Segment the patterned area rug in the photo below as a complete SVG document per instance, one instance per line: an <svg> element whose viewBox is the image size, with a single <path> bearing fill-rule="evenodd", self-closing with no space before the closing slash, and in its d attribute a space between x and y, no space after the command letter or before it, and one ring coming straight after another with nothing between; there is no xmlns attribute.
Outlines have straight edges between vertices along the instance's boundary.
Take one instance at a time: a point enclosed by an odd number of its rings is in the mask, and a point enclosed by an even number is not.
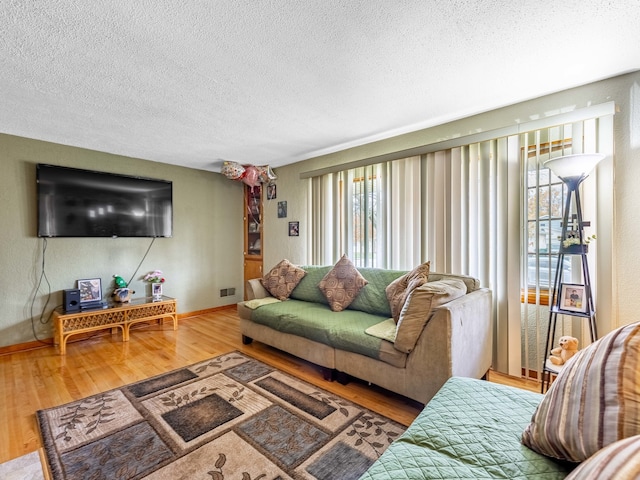
<svg viewBox="0 0 640 480"><path fill-rule="evenodd" d="M37 416L44 446L54 480L119 479L259 480L276 479L357 479L406 428L399 424L237 352L233 352L198 364L55 408L38 411Z"/></svg>

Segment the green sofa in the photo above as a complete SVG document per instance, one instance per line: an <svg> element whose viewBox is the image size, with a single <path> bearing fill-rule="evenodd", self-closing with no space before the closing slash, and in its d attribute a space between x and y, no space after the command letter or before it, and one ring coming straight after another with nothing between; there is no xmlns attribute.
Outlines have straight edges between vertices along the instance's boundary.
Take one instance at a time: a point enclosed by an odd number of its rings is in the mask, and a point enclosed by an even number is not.
<svg viewBox="0 0 640 480"><path fill-rule="evenodd" d="M523 430L531 421L532 414L544 396L539 394L515 388L478 380L454 377L447 381L402 436L397 439L359 480L474 479L532 479L547 480L564 479L576 464L557 460L535 452L522 444L521 439Z"/></svg>
<svg viewBox="0 0 640 480"><path fill-rule="evenodd" d="M306 273L286 301L275 301L257 278L247 283L247 301L237 304L244 343L259 341L324 367L328 379L333 371L352 376L426 404L451 376L481 378L490 369L492 350L491 317L492 300L490 290L480 287L478 280L467 276L430 273L428 282L409 295L403 309L404 319L397 328L391 317L390 307L385 292L387 285L407 272L369 268L357 268L368 282L345 311L333 312L317 285L332 267L328 266L302 266Z"/></svg>

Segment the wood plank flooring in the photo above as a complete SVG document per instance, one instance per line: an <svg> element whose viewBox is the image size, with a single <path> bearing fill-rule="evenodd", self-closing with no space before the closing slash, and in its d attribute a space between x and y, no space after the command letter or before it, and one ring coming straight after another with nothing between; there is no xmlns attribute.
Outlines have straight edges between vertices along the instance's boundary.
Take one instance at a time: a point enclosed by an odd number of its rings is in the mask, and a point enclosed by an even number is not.
<svg viewBox="0 0 640 480"><path fill-rule="evenodd" d="M57 349L52 346L0 355L0 383L2 390L0 397L0 419L4 425L0 430L0 463L37 450L41 445L35 414L37 410L59 405L202 361L215 356L237 350L322 388L395 420L408 426L422 409L424 405L360 381L353 381L347 385L324 381L319 367L257 342L247 346L242 345L237 314L234 307L179 320L179 329L175 332L170 324L141 324L131 329L130 342L122 343L120 334L113 335L100 333L88 339L69 342L66 356L60 356ZM539 384L492 373L489 380L538 391Z"/></svg>

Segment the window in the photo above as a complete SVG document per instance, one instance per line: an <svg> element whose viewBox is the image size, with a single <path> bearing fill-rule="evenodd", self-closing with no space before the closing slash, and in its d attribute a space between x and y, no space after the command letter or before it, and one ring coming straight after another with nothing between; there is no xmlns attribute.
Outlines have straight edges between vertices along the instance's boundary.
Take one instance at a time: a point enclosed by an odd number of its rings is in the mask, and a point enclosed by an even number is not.
<svg viewBox="0 0 640 480"><path fill-rule="evenodd" d="M558 256L562 226L563 210L567 193L565 184L542 165L546 160L571 153L572 145L572 138L549 139L554 137L570 135L571 125L535 131L522 135L525 146L521 150L526 166L525 188L526 192L526 218L527 244L526 285L523 290L522 302L545 305L549 304L549 291L553 284L558 266ZM571 259L566 256L561 267L563 281L569 282L571 277ZM528 298L523 298L526 292Z"/></svg>

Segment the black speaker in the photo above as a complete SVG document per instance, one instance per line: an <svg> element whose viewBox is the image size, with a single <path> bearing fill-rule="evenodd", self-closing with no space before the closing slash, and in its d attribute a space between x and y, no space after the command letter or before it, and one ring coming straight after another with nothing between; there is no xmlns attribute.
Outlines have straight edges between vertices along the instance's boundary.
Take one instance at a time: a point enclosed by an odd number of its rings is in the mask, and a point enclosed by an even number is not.
<svg viewBox="0 0 640 480"><path fill-rule="evenodd" d="M79 289L64 289L63 292L63 305L65 312L76 312L80 311L80 293Z"/></svg>

